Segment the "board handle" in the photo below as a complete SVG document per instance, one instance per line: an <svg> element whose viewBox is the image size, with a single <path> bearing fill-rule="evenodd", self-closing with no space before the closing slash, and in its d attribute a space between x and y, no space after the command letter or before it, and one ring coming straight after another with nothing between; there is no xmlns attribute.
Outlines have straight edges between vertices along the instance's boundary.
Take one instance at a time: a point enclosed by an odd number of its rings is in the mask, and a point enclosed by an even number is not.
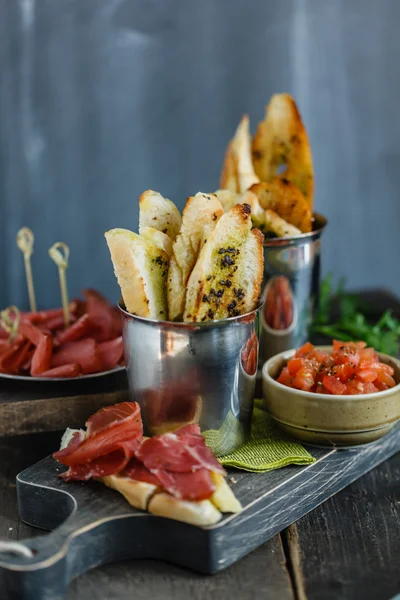
<svg viewBox="0 0 400 600"><path fill-rule="evenodd" d="M114 561L138 558L166 558L153 546L154 529L149 523L155 519L146 513L139 513L128 510L113 515L110 506L104 506L95 511L85 513L78 511L74 513L60 526L48 534L15 542L0 542L0 580L1 600L62 600L72 579L93 568Z"/></svg>

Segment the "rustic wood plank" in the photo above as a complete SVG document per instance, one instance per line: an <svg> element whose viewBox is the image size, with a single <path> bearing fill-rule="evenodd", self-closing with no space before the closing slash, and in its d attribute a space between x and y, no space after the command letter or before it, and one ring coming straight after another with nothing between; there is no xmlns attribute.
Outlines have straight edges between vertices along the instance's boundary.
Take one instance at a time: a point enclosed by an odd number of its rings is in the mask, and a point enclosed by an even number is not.
<svg viewBox="0 0 400 600"><path fill-rule="evenodd" d="M134 598L138 600L164 600L169 597L178 600L216 598L220 600L231 600L236 597L242 600L252 600L256 597L265 600L293 600L294 596L285 563L285 559L279 535L278 535L230 568L213 576L199 575L172 565L149 560L129 561L109 565L92 571L73 581L67 593L66 600L85 600L91 597L100 600L130 600Z"/></svg>
<svg viewBox="0 0 400 600"><path fill-rule="evenodd" d="M400 489L398 483L400 479L400 453L360 479L297 522L286 534L290 551L290 558L298 600L337 600L351 600L360 598L364 600L389 599L400 591L400 572L398 562L400 554Z"/></svg>

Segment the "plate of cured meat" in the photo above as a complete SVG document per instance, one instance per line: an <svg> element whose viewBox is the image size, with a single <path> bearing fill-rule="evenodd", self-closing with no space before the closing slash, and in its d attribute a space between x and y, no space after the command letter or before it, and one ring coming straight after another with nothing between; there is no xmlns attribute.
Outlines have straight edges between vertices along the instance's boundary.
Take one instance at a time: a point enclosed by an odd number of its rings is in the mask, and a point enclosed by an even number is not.
<svg viewBox="0 0 400 600"><path fill-rule="evenodd" d="M107 299L94 289L85 289L83 293L83 299L74 299L69 303L68 326L65 326L65 311L61 308L30 312L21 312L15 307L10 307L0 321L0 377L10 379L36 381L56 381L104 376L124 370L122 324L118 308L110 304Z"/></svg>

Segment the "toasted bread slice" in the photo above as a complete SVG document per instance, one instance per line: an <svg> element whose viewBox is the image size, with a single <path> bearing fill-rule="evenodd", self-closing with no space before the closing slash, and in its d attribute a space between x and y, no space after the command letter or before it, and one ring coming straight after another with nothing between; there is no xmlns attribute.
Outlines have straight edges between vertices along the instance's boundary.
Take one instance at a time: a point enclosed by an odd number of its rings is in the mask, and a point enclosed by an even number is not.
<svg viewBox="0 0 400 600"><path fill-rule="evenodd" d="M148 505L152 496L157 492L158 488L157 486L146 482L132 480L132 479L118 475L110 475L102 478L101 481L107 486L121 493L132 507L142 510L147 510Z"/></svg>
<svg viewBox="0 0 400 600"><path fill-rule="evenodd" d="M237 204L241 203L242 194L238 193L239 192L234 192L229 189L219 189L214 192L221 204L223 208L224 212L228 212L231 208Z"/></svg>
<svg viewBox="0 0 400 600"><path fill-rule="evenodd" d="M157 516L161 516L199 526L207 526L217 523L222 517L222 513L238 513L243 509L223 476L217 473L212 473L211 475L216 486L216 490L208 500L196 501L188 501L177 499L171 495L155 485L135 480L119 475L106 476L99 480L109 487L121 493L131 506L140 510L146 510Z"/></svg>
<svg viewBox="0 0 400 600"><path fill-rule="evenodd" d="M225 190L228 190L234 193L238 193L240 190L238 179L236 156L235 156L233 140L231 140L228 145L225 152L224 161L221 173L220 180L220 187Z"/></svg>
<svg viewBox="0 0 400 600"><path fill-rule="evenodd" d="M245 314L255 309L260 304L261 288L263 278L264 262L264 254L263 249L264 235L259 229L253 228L247 237L241 249L241 252L237 264L238 268L232 281L236 284L237 294L234 287L234 300L236 303L235 309L239 308L240 314Z"/></svg>
<svg viewBox="0 0 400 600"><path fill-rule="evenodd" d="M167 296L168 300L169 320L175 320L181 318L185 307L186 289L188 280L197 260L200 251L212 232L223 213L223 209L217 197L212 194L205 194L199 193L187 200L182 216L182 227L173 245L173 253L170 263L168 277L168 287Z"/></svg>
<svg viewBox="0 0 400 600"><path fill-rule="evenodd" d="M279 237L295 237L300 236L302 232L296 227L292 225L283 219L275 212L271 210L267 209L265 212L265 227L266 231L270 231Z"/></svg>
<svg viewBox="0 0 400 600"><path fill-rule="evenodd" d="M251 191L257 196L261 207L265 210L269 209L277 213L283 219L292 225L300 229L302 233L310 232L312 227L312 217L311 210L300 190L295 185L285 178L275 177L269 182L264 182L256 184L251 187Z"/></svg>
<svg viewBox="0 0 400 600"><path fill-rule="evenodd" d="M114 229L105 233L106 240L110 251L116 277L120 286L126 308L131 313L143 317L160 320L167 320L166 283L169 259L166 253L151 242L137 234L125 229Z"/></svg>
<svg viewBox="0 0 400 600"><path fill-rule="evenodd" d="M243 314L255 308L254 299L260 295L260 285L253 275L253 271L262 274L263 264L262 242L263 236L258 230L249 238L252 223L250 218L251 210L249 205L243 204L238 204L222 216L202 250L188 282L184 317L184 321L191 322L200 322L208 320L216 320Z"/></svg>
<svg viewBox="0 0 400 600"><path fill-rule="evenodd" d="M142 227L140 235L146 239L152 242L159 248L163 250L168 256L170 258L172 255L173 249L172 251L173 244L172 239L166 234L152 227Z"/></svg>
<svg viewBox="0 0 400 600"><path fill-rule="evenodd" d="M265 120L260 122L252 142L252 155L255 171L261 181L268 181L278 174L281 165L286 165L286 169L282 176L290 181L300 189L308 205L312 210L314 181L311 149L306 130L295 102L289 94L277 94L272 97L267 107Z"/></svg>
<svg viewBox="0 0 400 600"><path fill-rule="evenodd" d="M251 208L251 216L254 227L264 228L264 211L261 206L257 197L254 193L248 190L241 194L222 189L215 192L214 193L218 198L223 206L224 212L228 212L231 208L237 204L249 204Z"/></svg>
<svg viewBox="0 0 400 600"><path fill-rule="evenodd" d="M220 180L220 187L223 189L228 189L233 192L238 192L242 193L255 183L260 181L254 170L251 151L251 138L249 128L249 119L248 115L244 115L235 133L234 137L229 144L226 151L224 163Z"/></svg>
<svg viewBox="0 0 400 600"><path fill-rule="evenodd" d="M210 500L204 500L195 502L191 501L179 500L167 493L162 492L155 495L151 498L148 507L148 511L155 515L165 517L198 526L208 526L217 523L222 517L221 513Z"/></svg>
<svg viewBox="0 0 400 600"><path fill-rule="evenodd" d="M141 194L139 201L139 234L142 234L143 228L148 227L154 228L167 235L174 241L180 229L181 223L181 216L178 209L172 201L163 197L161 194L152 190L148 190Z"/></svg>
<svg viewBox="0 0 400 600"><path fill-rule="evenodd" d="M242 511L242 506L238 499L235 496L224 477L218 473L212 472L211 475L213 480L216 485L216 489L210 500L218 510L224 513L238 513Z"/></svg>

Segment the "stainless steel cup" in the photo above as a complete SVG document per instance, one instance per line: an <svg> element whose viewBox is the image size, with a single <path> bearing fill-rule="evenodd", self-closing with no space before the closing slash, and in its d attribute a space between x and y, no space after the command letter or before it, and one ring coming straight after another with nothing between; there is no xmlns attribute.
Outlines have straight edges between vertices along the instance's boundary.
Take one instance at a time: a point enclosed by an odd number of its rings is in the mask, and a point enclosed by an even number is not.
<svg viewBox="0 0 400 600"><path fill-rule="evenodd" d="M264 243L264 269L263 290L264 304L261 315L260 366L269 358L281 352L301 345L306 342L309 336L309 329L318 301L320 278L320 237L327 223L325 218L318 214L313 214L313 231L296 237L288 238L276 238L266 239Z"/></svg>
<svg viewBox="0 0 400 600"><path fill-rule="evenodd" d="M120 305L123 318L123 335L130 394L140 405L147 433L155 434L173 430L188 423L197 422L218 457L239 447L250 435L258 357L259 320L261 307L248 314L223 320L200 323L180 323L150 320L130 314Z"/></svg>

